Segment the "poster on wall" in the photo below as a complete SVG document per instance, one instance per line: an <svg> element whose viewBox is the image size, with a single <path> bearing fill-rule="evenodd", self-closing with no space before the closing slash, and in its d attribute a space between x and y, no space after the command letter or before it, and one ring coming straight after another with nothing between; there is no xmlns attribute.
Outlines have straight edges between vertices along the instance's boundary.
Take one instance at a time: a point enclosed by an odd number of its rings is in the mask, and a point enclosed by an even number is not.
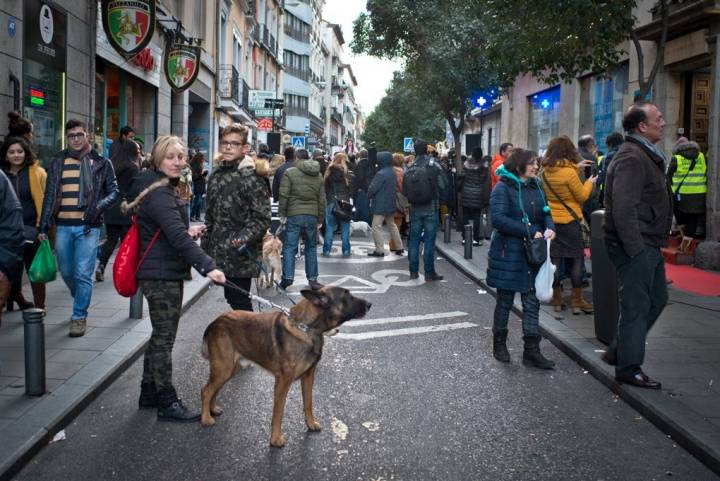
<svg viewBox="0 0 720 481"><path fill-rule="evenodd" d="M156 0L101 0L101 12L103 28L110 45L124 58L129 59L141 52L151 42L155 29L156 12L155 8Z"/></svg>
<svg viewBox="0 0 720 481"><path fill-rule="evenodd" d="M201 55L201 47L195 46L174 43L176 44L169 44L166 48L164 62L164 68L167 81L175 92L181 92L190 87L197 77L199 72L199 66Z"/></svg>

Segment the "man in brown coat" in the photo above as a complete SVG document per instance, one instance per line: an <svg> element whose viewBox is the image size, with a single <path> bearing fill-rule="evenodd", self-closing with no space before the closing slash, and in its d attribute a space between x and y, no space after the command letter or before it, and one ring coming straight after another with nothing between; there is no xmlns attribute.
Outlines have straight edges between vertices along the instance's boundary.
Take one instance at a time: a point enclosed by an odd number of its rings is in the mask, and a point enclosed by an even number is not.
<svg viewBox="0 0 720 481"><path fill-rule="evenodd" d="M623 127L627 132L626 140L617 152L607 174L604 196L606 214L603 227L608 253L618 273L620 308L617 336L602 359L615 366L616 381L644 388L660 389L662 384L651 379L642 371L647 333L660 315L668 299L664 263L660 248L666 245L672 222L672 194L664 174L665 154L654 145L661 139L666 122L658 108L650 102L638 102L629 108L623 119Z"/></svg>

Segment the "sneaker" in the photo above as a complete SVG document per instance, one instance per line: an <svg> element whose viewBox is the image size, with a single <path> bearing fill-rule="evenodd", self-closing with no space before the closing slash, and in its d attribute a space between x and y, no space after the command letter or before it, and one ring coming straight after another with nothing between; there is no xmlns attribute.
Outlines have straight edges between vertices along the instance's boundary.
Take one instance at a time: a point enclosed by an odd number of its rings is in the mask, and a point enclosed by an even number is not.
<svg viewBox="0 0 720 481"><path fill-rule="evenodd" d="M481 246L483 245L483 241L473 241L473 246Z"/></svg>
<svg viewBox="0 0 720 481"><path fill-rule="evenodd" d="M85 335L86 329L86 319L81 319L77 320L71 320L69 328L69 337L81 337Z"/></svg>
<svg viewBox="0 0 720 481"><path fill-rule="evenodd" d="M167 406L158 408L157 413L157 417L158 421L180 422L182 423L197 422L201 418L199 413L189 411L182 403L179 399Z"/></svg>
<svg viewBox="0 0 720 481"><path fill-rule="evenodd" d="M283 278L280 283L280 287L283 289L286 289L293 284L293 280L291 279L289 279Z"/></svg>
<svg viewBox="0 0 720 481"><path fill-rule="evenodd" d="M98 282L103 282L104 280L104 272L105 266L101 264L99 264L95 272L95 280Z"/></svg>
<svg viewBox="0 0 720 481"><path fill-rule="evenodd" d="M308 281L309 287L313 290L319 290L323 288L325 286L315 280L310 280Z"/></svg>
<svg viewBox="0 0 720 481"><path fill-rule="evenodd" d="M386 255L382 252L372 251L374 252L369 252L368 251L367 256L374 257L383 257Z"/></svg>
<svg viewBox="0 0 720 481"><path fill-rule="evenodd" d="M462 245L465 245L465 241L463 238L462 243Z"/></svg>
<svg viewBox="0 0 720 481"><path fill-rule="evenodd" d="M425 280L428 281L442 281L444 278L445 277L436 273L432 273L430 274L426 274L425 276Z"/></svg>

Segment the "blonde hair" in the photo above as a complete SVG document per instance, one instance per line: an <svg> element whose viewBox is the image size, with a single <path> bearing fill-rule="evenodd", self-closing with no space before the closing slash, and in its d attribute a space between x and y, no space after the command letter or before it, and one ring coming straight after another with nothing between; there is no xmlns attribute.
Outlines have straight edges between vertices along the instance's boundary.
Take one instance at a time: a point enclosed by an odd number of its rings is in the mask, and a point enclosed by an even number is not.
<svg viewBox="0 0 720 481"><path fill-rule="evenodd" d="M160 166L169 148L178 145L184 156L186 153L186 146L180 137L172 135L162 135L157 139L152 148L151 153L151 160L153 167L157 170Z"/></svg>
<svg viewBox="0 0 720 481"><path fill-rule="evenodd" d="M337 152L334 156L329 166L325 169L324 179L328 179L330 173L331 167L335 166L339 167L343 175L344 180L347 185L349 183L348 178L348 172L347 161L348 157L345 153L341 152Z"/></svg>
<svg viewBox="0 0 720 481"><path fill-rule="evenodd" d="M393 153L392 156L392 166L395 167L401 167L403 166L405 162L405 158L403 154L399 153Z"/></svg>

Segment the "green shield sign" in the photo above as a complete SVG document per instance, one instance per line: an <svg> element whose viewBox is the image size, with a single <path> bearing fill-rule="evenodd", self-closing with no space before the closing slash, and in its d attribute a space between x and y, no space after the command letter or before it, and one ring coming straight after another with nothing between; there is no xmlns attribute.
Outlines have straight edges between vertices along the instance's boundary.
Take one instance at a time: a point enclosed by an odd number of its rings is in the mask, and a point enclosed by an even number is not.
<svg viewBox="0 0 720 481"><path fill-rule="evenodd" d="M177 92L181 92L186 89L194 82L198 75L200 65L201 47L175 43L166 47L164 63L164 67L166 78L173 90Z"/></svg>
<svg viewBox="0 0 720 481"><path fill-rule="evenodd" d="M101 0L101 14L104 31L111 46L122 56L127 59L131 58L142 51L152 39L155 30L156 10L156 0Z"/></svg>

